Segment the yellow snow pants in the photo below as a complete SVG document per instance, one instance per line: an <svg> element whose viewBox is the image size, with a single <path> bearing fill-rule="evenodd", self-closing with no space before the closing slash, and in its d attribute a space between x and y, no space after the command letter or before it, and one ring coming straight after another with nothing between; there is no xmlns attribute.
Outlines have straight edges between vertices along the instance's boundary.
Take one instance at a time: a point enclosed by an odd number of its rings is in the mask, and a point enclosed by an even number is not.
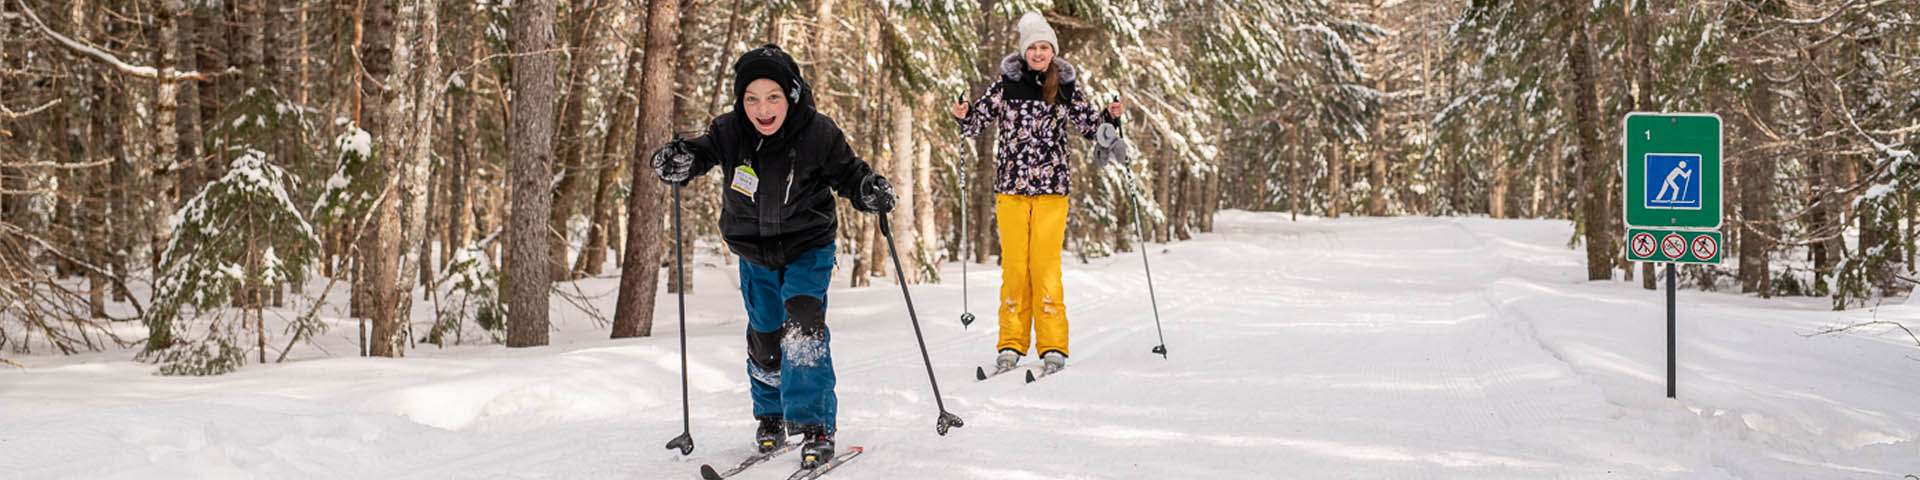
<svg viewBox="0 0 1920 480"><path fill-rule="evenodd" d="M1010 349L1027 355L1035 333L1038 337L1038 354L1055 351L1068 356L1068 328L1061 277L1061 260L1068 209L1068 197L1061 195L1032 196L1000 194L995 201L1002 255L1003 281L1001 293L999 342L995 351Z"/></svg>

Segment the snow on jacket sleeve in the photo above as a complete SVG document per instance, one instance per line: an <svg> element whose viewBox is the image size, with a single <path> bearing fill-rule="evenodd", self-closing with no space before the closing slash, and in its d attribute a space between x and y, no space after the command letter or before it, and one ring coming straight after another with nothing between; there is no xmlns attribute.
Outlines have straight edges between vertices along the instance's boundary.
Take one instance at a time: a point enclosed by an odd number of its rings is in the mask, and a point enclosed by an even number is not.
<svg viewBox="0 0 1920 480"><path fill-rule="evenodd" d="M1003 90L1002 82L995 82L984 95L970 104L968 117L959 121L963 136L972 137L976 136L987 126L992 124L1002 116L1006 108L1002 94Z"/></svg>

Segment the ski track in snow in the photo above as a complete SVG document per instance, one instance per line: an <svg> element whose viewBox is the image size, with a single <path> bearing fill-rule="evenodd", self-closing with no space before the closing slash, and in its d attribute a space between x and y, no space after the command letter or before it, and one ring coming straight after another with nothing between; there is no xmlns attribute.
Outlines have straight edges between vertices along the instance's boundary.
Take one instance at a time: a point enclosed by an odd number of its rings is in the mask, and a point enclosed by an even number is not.
<svg viewBox="0 0 1920 480"><path fill-rule="evenodd" d="M828 301L839 398L840 446L866 445L869 454L829 478L1077 479L1086 478L1895 478L1920 472L1919 350L1900 334L1801 335L1864 319L1920 319L1920 306L1830 312L1822 299L1760 299L1723 293L1681 291L1679 400L1665 399L1664 293L1621 282L1586 282L1581 251L1567 248L1565 222L1443 218L1325 219L1230 211L1217 216L1218 231L1182 243L1149 245L1169 359L1148 352L1158 342L1138 251L1084 263L1068 254L1064 270L1073 354L1068 369L1029 386L1017 371L976 383L972 370L993 361L999 269L991 265L969 266L976 329L960 327L960 265L944 265L947 284L911 287L947 408L967 422L944 437L934 435L935 405L898 290L888 278L851 290L839 271ZM685 457L661 447L681 431L676 303L663 295L651 339L605 340L605 329L556 297L554 346L510 350L495 346L420 347L403 360L332 358L308 345L294 352L299 361L209 378L156 378L126 350L65 357L12 357L33 367L0 372L0 478L696 478L700 463L731 464L748 454L753 428L745 372L744 319L734 266L701 256L687 317L694 454ZM357 326L341 319L320 343L327 351L351 356ZM616 278L578 284L610 315ZM797 461L788 456L735 478L784 478Z"/></svg>

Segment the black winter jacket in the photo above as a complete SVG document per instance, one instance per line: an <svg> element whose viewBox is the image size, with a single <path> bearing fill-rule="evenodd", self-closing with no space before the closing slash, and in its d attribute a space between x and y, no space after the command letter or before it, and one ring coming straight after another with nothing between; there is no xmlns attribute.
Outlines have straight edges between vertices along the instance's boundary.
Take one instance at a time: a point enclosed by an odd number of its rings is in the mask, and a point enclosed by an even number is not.
<svg viewBox="0 0 1920 480"><path fill-rule="evenodd" d="M694 175L699 175L716 166L721 167L723 207L718 226L731 250L745 260L770 269L780 269L803 252L832 244L837 230L836 209L831 190L858 203L860 183L872 170L868 164L854 155L842 132L831 119L814 111L810 91L791 101L784 125L772 136L763 136L753 128L739 107L714 119L705 135L688 140L695 153ZM759 180L751 196L733 187L742 167L751 168Z"/></svg>

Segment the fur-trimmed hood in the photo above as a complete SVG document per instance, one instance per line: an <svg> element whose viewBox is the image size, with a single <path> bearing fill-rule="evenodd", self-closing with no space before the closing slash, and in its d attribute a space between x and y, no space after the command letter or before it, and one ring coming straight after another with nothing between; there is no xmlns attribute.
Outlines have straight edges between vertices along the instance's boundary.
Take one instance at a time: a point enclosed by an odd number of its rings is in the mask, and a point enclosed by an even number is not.
<svg viewBox="0 0 1920 480"><path fill-rule="evenodd" d="M1046 87L1038 81L1041 75L1026 68L1020 54L1005 56L999 63L1004 77L993 83L983 95L971 103L967 114L959 120L962 136L978 136L992 127L997 133L999 148L996 154L994 191L1001 194L1022 195L1067 195L1072 181L1068 163L1071 149L1067 135L1069 131L1094 141L1099 125L1112 123L1118 128L1118 119L1106 117L1101 106L1088 101L1075 85L1078 70L1068 62L1055 58L1060 84L1052 99L1046 99Z"/></svg>
<svg viewBox="0 0 1920 480"><path fill-rule="evenodd" d="M1004 58L1000 63L1003 75L1007 79L1011 81L1021 81L1029 70L1026 67L1023 53L1017 52ZM1077 77L1077 69L1071 64L1056 56L1051 61L1058 66L1061 84L1074 84Z"/></svg>

